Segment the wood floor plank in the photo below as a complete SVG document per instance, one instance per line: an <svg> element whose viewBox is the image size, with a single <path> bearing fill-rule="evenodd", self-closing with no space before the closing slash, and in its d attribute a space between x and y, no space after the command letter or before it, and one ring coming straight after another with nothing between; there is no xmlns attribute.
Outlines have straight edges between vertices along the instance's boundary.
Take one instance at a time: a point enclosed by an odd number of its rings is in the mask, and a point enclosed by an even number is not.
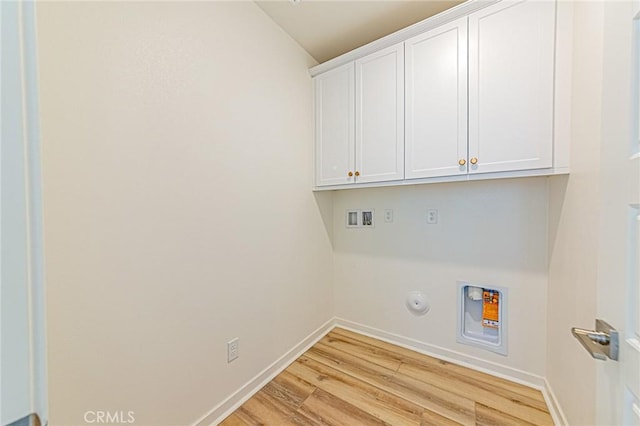
<svg viewBox="0 0 640 426"><path fill-rule="evenodd" d="M220 424L227 426L226 422L229 420L234 422L233 425L237 424L241 424L247 426L257 426L262 425L260 419L256 418L251 412L247 411L244 404L228 417Z"/></svg>
<svg viewBox="0 0 640 426"><path fill-rule="evenodd" d="M313 392L317 388L285 371L284 371L265 386L262 390L273 399L278 401L292 411L296 411L302 404Z"/></svg>
<svg viewBox="0 0 640 426"><path fill-rule="evenodd" d="M305 398L312 394L316 388L312 385L305 381L289 373L285 370L275 377L274 381L288 388L300 398Z"/></svg>
<svg viewBox="0 0 640 426"><path fill-rule="evenodd" d="M304 355L286 369L291 373L301 378L328 393L364 410L379 419L392 425L419 425L423 410L420 406L387 393L374 386L369 385L337 370L309 358Z"/></svg>
<svg viewBox="0 0 640 426"><path fill-rule="evenodd" d="M526 422L521 419L512 416L500 411L481 404L476 404L476 424L479 426L534 426L532 423Z"/></svg>
<svg viewBox="0 0 640 426"><path fill-rule="evenodd" d="M533 422L541 425L554 424L549 422L550 416L546 405L540 392L533 389L463 367L440 360L343 329L338 328L331 330L333 334L348 337L392 353L401 354L406 356L405 362L399 367L398 372L451 392L461 395L473 395L476 401L488 406L498 406L505 412L526 421ZM517 389L519 393L509 391L504 388ZM535 399L529 396L536 395Z"/></svg>
<svg viewBox="0 0 640 426"><path fill-rule="evenodd" d="M500 408L500 410L527 421L540 425L548 425L549 413L530 406L523 403L516 397L510 398L501 395L496 391L491 391L469 383L465 380L444 375L432 371L415 368L406 368L403 364L400 368L399 374L405 374L409 377L414 377L421 381L459 395L472 395L474 401L486 405Z"/></svg>
<svg viewBox="0 0 640 426"><path fill-rule="evenodd" d="M320 389L316 389L310 397L306 399L298 411L302 415L319 425L335 426L354 425L352 426L369 425L385 425L386 423L349 403L326 392Z"/></svg>
<svg viewBox="0 0 640 426"><path fill-rule="evenodd" d="M370 384L398 397L419 405L455 422L466 425L475 425L475 404L472 400L401 374L377 365L364 362L355 356L341 351L333 347L321 344L317 344L307 352L305 356L332 367L359 380Z"/></svg>
<svg viewBox="0 0 640 426"><path fill-rule="evenodd" d="M450 419L442 416L430 410L426 409L422 416L421 422L420 426L460 426L461 424Z"/></svg>
<svg viewBox="0 0 640 426"><path fill-rule="evenodd" d="M332 330L331 334L373 346L386 351L401 359L405 363L417 362L422 367L430 367L444 369L449 374L467 377L475 382L488 384L494 389L500 389L510 393L521 395L528 400L530 405L545 411L547 407L541 392L532 388L468 368L435 358L373 338L338 327Z"/></svg>
<svg viewBox="0 0 640 426"><path fill-rule="evenodd" d="M520 405L525 405L548 413L548 409L545 402L535 398L531 398L530 396L512 392L499 385L483 380L478 380L472 375L454 372L448 365L442 365L416 360L409 360L400 366L398 370L407 374L413 374L412 372L418 370L424 372L429 372L440 375L446 380L455 382L461 385L473 387L483 394L490 394L499 396Z"/></svg>
<svg viewBox="0 0 640 426"><path fill-rule="evenodd" d="M475 401L488 406L499 407L501 411L526 421L534 423L538 425L553 425L553 422L549 423L550 417L548 412L532 407L523 403L518 396L506 397L502 395L495 389L487 389L468 382L467 378L456 377L440 374L436 372L418 367L412 364L404 364L399 368L399 373L415 378L428 384L432 385L459 395L471 395Z"/></svg>
<svg viewBox="0 0 640 426"><path fill-rule="evenodd" d="M223 426L289 425L306 426L370 425L385 424L396 426L412 425L433 426L474 425L484 426L539 425L552 425L553 421L541 393L531 388L422 354L341 328L335 328L222 422Z"/></svg>
<svg viewBox="0 0 640 426"><path fill-rule="evenodd" d="M395 354L391 354L387 351L381 350L374 346L361 343L352 339L344 337L338 334L330 333L319 342L336 348L348 353L359 356L361 359L387 368L396 371L402 363L402 357Z"/></svg>
<svg viewBox="0 0 640 426"><path fill-rule="evenodd" d="M234 412L220 423L219 426L246 426L250 423L247 423L241 418L237 412Z"/></svg>
<svg viewBox="0 0 640 426"><path fill-rule="evenodd" d="M253 421L257 421L260 425L277 425L281 426L298 425L312 425L313 423L303 416L299 415L295 410L290 410L287 406L282 404L277 400L270 397L263 389L242 405L244 413Z"/></svg>

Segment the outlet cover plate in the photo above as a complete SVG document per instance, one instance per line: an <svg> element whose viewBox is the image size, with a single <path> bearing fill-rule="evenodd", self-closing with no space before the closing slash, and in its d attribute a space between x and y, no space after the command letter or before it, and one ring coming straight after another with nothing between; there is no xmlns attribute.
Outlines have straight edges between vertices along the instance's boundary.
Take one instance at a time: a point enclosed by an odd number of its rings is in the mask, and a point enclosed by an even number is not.
<svg viewBox="0 0 640 426"><path fill-rule="evenodd" d="M239 338L235 338L227 342L227 346L228 362L229 363L238 358L239 354Z"/></svg>

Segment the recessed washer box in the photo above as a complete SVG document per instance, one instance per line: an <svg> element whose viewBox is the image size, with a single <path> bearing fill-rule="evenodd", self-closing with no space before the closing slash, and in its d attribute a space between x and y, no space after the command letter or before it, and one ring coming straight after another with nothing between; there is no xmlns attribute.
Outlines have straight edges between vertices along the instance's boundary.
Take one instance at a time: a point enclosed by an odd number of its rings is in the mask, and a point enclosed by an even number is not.
<svg viewBox="0 0 640 426"><path fill-rule="evenodd" d="M503 355L507 355L507 311L508 301L506 288L489 285L458 281L457 292L458 315L457 334L457 342L478 347Z"/></svg>

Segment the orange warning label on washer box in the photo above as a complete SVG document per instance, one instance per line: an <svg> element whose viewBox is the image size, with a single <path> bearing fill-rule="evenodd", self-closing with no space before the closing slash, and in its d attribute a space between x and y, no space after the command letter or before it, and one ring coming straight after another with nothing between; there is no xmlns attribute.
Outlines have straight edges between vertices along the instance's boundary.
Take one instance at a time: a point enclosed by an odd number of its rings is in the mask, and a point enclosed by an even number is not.
<svg viewBox="0 0 640 426"><path fill-rule="evenodd" d="M491 328L498 328L500 323L499 322L499 291L483 290L483 326Z"/></svg>

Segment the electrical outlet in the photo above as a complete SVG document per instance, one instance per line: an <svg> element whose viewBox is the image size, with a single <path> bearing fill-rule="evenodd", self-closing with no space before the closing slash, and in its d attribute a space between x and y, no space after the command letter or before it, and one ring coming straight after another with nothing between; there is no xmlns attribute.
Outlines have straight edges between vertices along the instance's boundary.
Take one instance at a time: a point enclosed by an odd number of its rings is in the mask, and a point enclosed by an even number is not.
<svg viewBox="0 0 640 426"><path fill-rule="evenodd" d="M227 343L228 359L228 363L232 362L234 360L239 357L239 338L235 338L228 342Z"/></svg>
<svg viewBox="0 0 640 426"><path fill-rule="evenodd" d="M428 210L427 211L427 224L437 224L438 222L438 210L434 209L430 209Z"/></svg>
<svg viewBox="0 0 640 426"><path fill-rule="evenodd" d="M392 223L393 221L393 210L391 209L388 209L384 210L384 221L387 223Z"/></svg>

